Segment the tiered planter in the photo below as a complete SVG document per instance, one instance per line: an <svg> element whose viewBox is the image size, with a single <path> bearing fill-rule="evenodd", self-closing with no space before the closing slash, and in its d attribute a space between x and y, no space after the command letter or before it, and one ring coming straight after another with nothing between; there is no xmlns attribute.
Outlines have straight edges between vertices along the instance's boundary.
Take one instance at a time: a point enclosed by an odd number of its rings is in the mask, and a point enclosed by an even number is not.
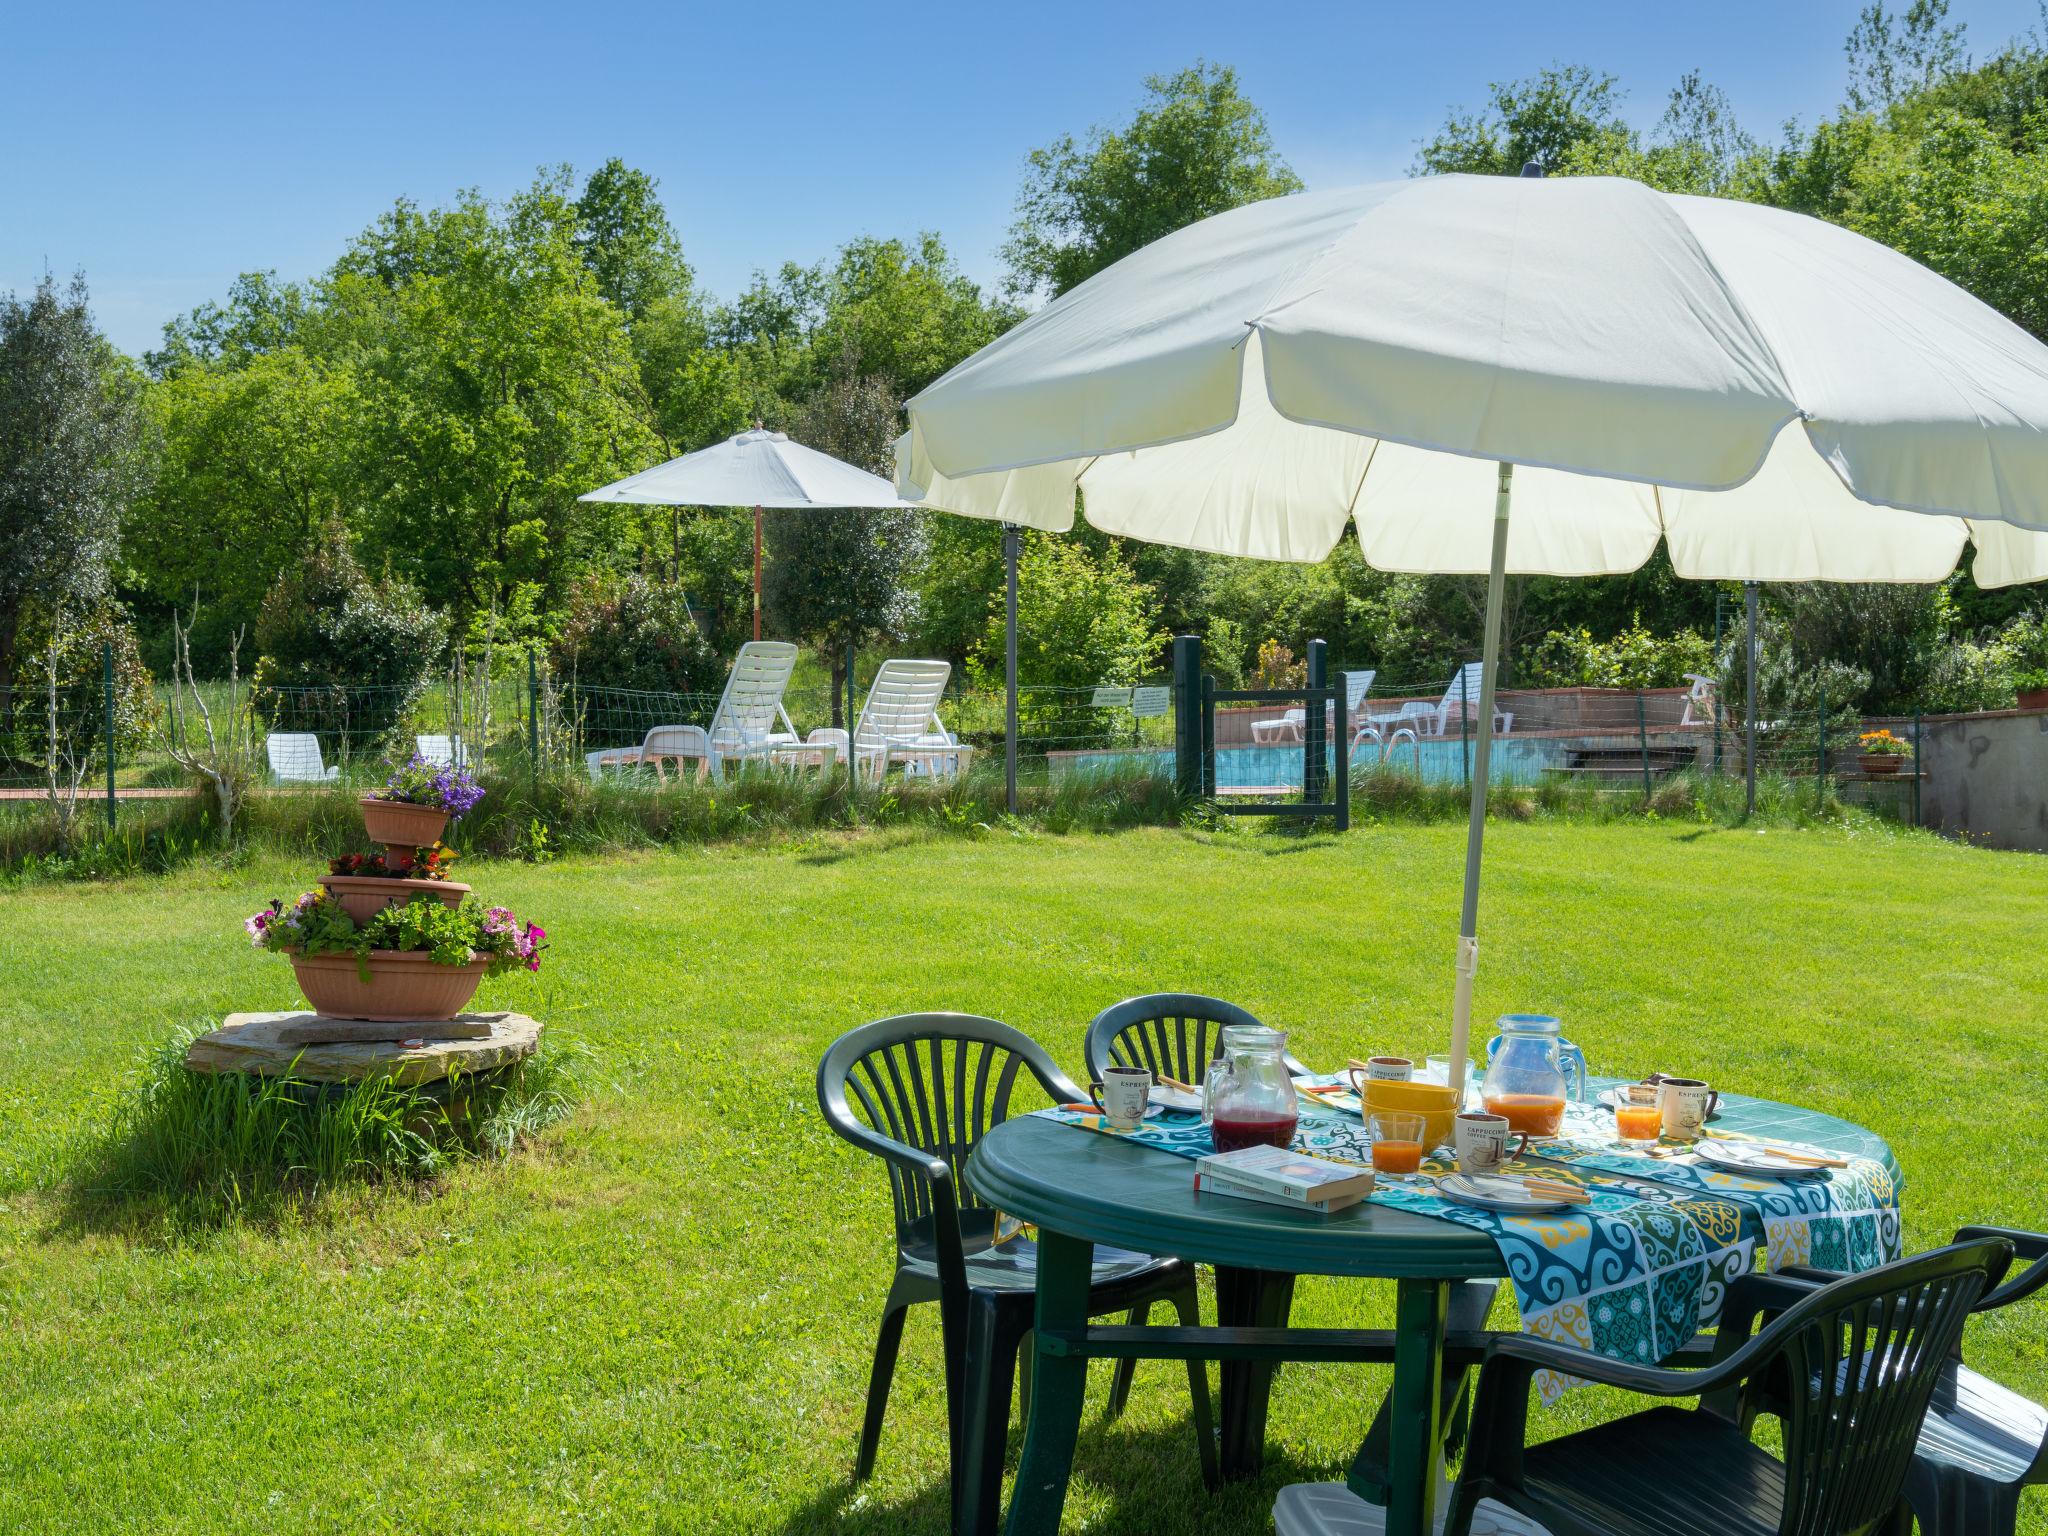
<svg viewBox="0 0 2048 1536"><path fill-rule="evenodd" d="M415 848L431 846L439 840L449 820L448 812L438 807L418 805L366 796L359 800L369 841L383 844L387 850L386 863L395 868L409 867Z"/></svg>
<svg viewBox="0 0 2048 1536"><path fill-rule="evenodd" d="M472 998L489 965L488 958L474 958L466 965L441 965L426 952L372 951L367 958L368 980L363 979L355 954L289 955L301 989L316 1013L330 1017L388 1022L443 1021L460 1013Z"/></svg>
<svg viewBox="0 0 2048 1536"><path fill-rule="evenodd" d="M1876 775L1896 774L1907 759L1897 755L1871 755L1860 756L1860 765L1865 773Z"/></svg>
<svg viewBox="0 0 2048 1536"><path fill-rule="evenodd" d="M2017 694L2016 703L2021 710L2048 710L2048 688L2020 690Z"/></svg>
<svg viewBox="0 0 2048 1536"><path fill-rule="evenodd" d="M478 957L463 965L439 965L427 952L375 950L361 961L353 954L289 955L301 989L317 1014L335 1018L390 1022L440 1022L454 1017L469 1003L489 966L488 957ZM472 889L465 883L389 876L327 875L319 882L360 927L388 905L405 905L423 893L450 908L458 907ZM438 842L450 817L444 809L366 796L360 799L368 839L386 846L385 864L392 869L410 868L415 850Z"/></svg>
<svg viewBox="0 0 2048 1536"><path fill-rule="evenodd" d="M370 876L327 875L318 882L345 908L352 920L361 926L386 906L408 904L418 893L436 896L447 908L457 908L472 889L468 884L450 881Z"/></svg>

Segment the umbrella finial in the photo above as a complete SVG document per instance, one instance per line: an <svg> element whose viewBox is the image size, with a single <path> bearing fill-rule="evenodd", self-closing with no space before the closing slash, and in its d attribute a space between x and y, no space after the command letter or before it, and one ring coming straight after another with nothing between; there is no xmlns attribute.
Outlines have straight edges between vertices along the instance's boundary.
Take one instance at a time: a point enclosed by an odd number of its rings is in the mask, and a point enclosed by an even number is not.
<svg viewBox="0 0 2048 1536"><path fill-rule="evenodd" d="M1524 162L1518 175L1523 178L1541 178L1546 174L1540 161L1533 159Z"/></svg>

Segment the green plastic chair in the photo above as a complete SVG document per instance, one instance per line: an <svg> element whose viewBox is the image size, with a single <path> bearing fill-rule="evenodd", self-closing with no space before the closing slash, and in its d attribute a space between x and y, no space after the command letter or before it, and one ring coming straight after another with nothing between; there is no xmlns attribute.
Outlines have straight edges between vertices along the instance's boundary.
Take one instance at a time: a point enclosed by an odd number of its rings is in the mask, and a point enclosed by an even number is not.
<svg viewBox="0 0 2048 1536"><path fill-rule="evenodd" d="M1127 999L1101 1011L1089 1025L1084 1042L1084 1058L1091 1081L1100 1081L1105 1068L1111 1066L1145 1067L1156 1078L1171 1077L1200 1089L1211 1058L1220 1053L1222 1029L1241 1026L1261 1027L1261 1021L1240 1006L1201 994L1153 993ZM1288 1072L1295 1077L1313 1075L1310 1069L1289 1053L1284 1058Z"/></svg>
<svg viewBox="0 0 2048 1536"><path fill-rule="evenodd" d="M995 1529L1015 1367L1031 1329L1035 1310L1036 1244L1021 1235L997 1242L995 1211L976 1202L960 1176L977 1142L1008 1115L1021 1071L1057 1103L1087 1098L1032 1039L996 1020L959 1013L919 1013L888 1018L856 1028L832 1044L818 1067L817 1091L823 1114L835 1133L887 1163L895 1213L897 1262L879 1326L855 1471L857 1480L871 1475L906 1313L913 1304L940 1304L952 1449L954 1526L969 1532ZM1130 1325L1144 1325L1155 1301L1171 1304L1182 1327L1200 1325L1195 1270L1179 1260L1096 1246L1090 1315L1127 1313ZM1216 1483L1216 1454L1206 1364L1189 1359L1187 1372L1204 1481ZM1113 1376L1109 1414L1122 1412L1135 1361L1125 1360Z"/></svg>
<svg viewBox="0 0 2048 1536"><path fill-rule="evenodd" d="M1903 1536L1912 1523L1904 1488L1923 1419L1971 1310L1996 1284L2014 1257L2011 1243L1994 1239L1954 1245L1822 1286L1776 1276L1747 1275L1730 1285L1713 1357L1697 1370L1618 1363L1585 1350L1523 1336L1501 1336L1489 1345L1474 1411L1469 1448L1445 1527L1445 1536L1468 1536L1478 1503L1490 1499L1535 1520L1556 1536ZM1657 1397L1702 1396L1699 1409L1655 1408L1531 1447L1525 1446L1530 1380L1541 1369ZM1785 1453L1782 1462L1751 1442L1747 1428L1758 1411L1781 1418ZM1772 1310L1779 1314L1752 1336L1754 1320Z"/></svg>

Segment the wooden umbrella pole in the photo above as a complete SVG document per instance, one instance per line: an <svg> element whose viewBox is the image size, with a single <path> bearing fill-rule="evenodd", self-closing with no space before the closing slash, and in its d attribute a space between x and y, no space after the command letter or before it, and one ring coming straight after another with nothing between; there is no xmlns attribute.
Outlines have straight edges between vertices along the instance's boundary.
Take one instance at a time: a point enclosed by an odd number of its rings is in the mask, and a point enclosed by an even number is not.
<svg viewBox="0 0 2048 1536"><path fill-rule="evenodd" d="M757 504L754 509L753 550L753 639L758 642L762 637L761 603L762 543L762 508Z"/></svg>

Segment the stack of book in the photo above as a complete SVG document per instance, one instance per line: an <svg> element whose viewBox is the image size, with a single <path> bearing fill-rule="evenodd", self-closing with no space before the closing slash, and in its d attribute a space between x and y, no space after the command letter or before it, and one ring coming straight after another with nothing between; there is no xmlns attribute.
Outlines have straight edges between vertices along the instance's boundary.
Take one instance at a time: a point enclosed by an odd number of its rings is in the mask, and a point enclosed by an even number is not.
<svg viewBox="0 0 2048 1536"><path fill-rule="evenodd" d="M1372 1169L1320 1159L1273 1146L1256 1146L1202 1157L1196 1162L1196 1191L1323 1213L1336 1211L1361 1202L1373 1191L1374 1177Z"/></svg>

